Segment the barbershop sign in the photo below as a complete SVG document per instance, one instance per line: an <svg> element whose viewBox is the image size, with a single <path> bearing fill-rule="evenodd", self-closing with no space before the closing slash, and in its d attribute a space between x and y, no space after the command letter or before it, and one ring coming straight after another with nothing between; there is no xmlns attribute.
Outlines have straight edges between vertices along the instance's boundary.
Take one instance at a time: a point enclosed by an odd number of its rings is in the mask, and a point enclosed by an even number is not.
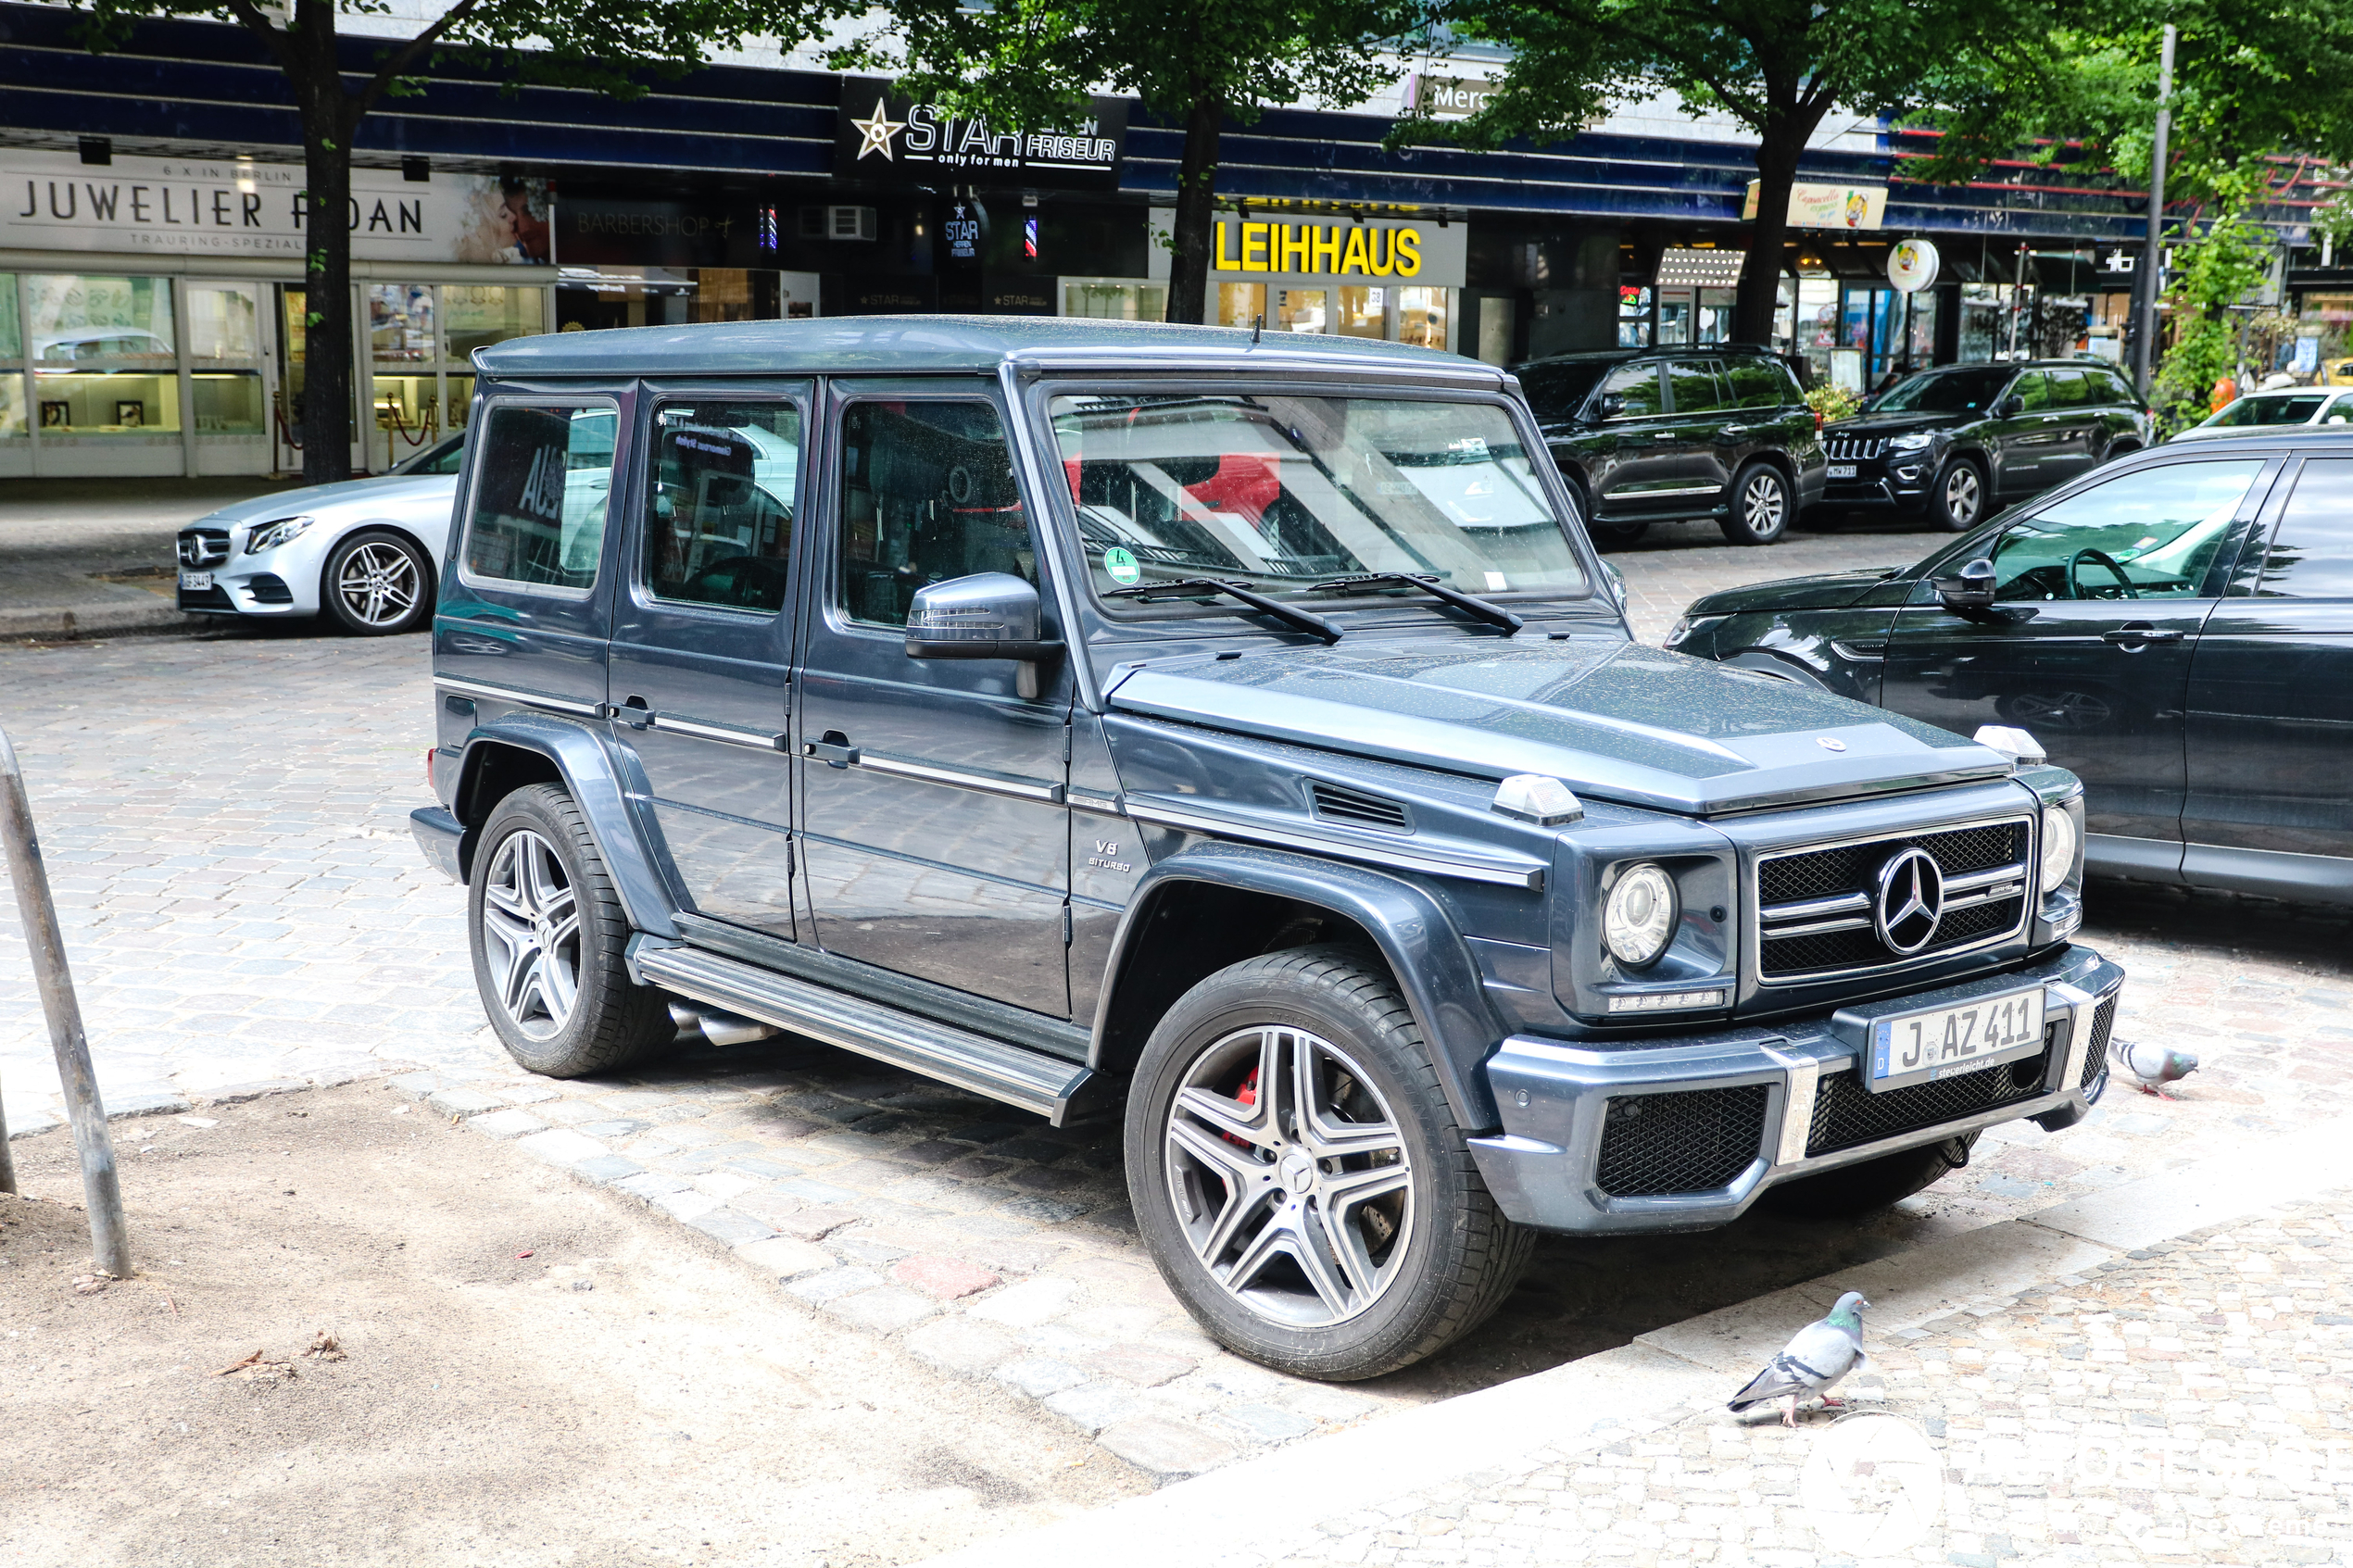
<svg viewBox="0 0 2353 1568"><path fill-rule="evenodd" d="M298 167L233 158L167 159L119 157L109 165L84 165L77 154L13 148L0 155L0 247L156 256L302 258L308 217L305 171ZM349 216L354 257L387 261L547 264L548 200L545 183L436 172L426 182L408 182L396 171L354 169Z"/></svg>
<svg viewBox="0 0 2353 1568"><path fill-rule="evenodd" d="M931 185L1043 185L1065 189L1115 189L1126 134L1126 103L1121 99L1097 98L1087 119L1051 131L1008 131L978 119L955 117L897 94L889 82L870 79L844 79L837 121L834 172L843 177L887 182Z"/></svg>

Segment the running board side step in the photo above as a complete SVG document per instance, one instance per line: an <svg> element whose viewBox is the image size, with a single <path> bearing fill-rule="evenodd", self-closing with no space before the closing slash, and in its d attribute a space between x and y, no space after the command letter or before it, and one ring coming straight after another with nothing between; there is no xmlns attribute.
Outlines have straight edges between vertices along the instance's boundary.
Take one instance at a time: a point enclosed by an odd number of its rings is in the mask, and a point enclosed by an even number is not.
<svg viewBox="0 0 2353 1568"><path fill-rule="evenodd" d="M661 944L638 936L629 947L629 964L639 982L907 1069L1044 1116L1059 1127L1070 1114L1092 1108L1110 1085L1086 1066L893 1009L702 949Z"/></svg>

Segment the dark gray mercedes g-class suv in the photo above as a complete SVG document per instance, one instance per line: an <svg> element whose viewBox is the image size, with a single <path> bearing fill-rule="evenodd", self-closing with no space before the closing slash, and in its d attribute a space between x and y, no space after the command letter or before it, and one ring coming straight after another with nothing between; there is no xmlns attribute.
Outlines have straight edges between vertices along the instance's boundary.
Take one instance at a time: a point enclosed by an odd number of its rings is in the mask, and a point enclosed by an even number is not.
<svg viewBox="0 0 2353 1568"><path fill-rule="evenodd" d="M414 818L424 853L467 884L475 976L492 1023L520 1063L556 1076L618 1072L675 1036L673 1009L724 1041L778 1027L909 1068L1055 1120L1125 1098L1126 1163L1139 1226L1170 1284L1210 1332L1245 1356L1323 1378L1367 1377L1424 1357L1480 1321L1508 1291L1536 1230L1617 1232L1718 1226L1763 1197L1822 1213L1887 1204L1943 1174L1984 1127L2021 1116L2065 1127L2098 1094L2121 971L2070 940L2080 920L2082 794L2073 776L1831 695L1637 645L1514 381L1470 360L1392 345L1101 322L904 318L637 329L528 339L485 349L434 634L438 805Z"/></svg>

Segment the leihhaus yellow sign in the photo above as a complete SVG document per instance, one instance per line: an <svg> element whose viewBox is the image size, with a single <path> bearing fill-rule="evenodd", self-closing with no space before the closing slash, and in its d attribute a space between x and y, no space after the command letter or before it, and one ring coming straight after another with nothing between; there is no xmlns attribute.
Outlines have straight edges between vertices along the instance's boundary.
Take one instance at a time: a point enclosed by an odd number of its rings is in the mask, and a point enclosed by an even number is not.
<svg viewBox="0 0 2353 1568"><path fill-rule="evenodd" d="M1364 225L1346 220L1325 222L1230 221L1215 221L1214 270L1220 273L1271 273L1305 276L1418 277L1423 271L1422 236L1415 227Z"/></svg>

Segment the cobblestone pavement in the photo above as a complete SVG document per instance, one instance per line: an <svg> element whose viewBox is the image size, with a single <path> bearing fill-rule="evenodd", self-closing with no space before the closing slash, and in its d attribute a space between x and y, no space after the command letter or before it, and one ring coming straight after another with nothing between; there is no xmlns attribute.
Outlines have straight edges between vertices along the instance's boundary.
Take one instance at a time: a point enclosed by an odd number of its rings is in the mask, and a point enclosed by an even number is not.
<svg viewBox="0 0 2353 1568"><path fill-rule="evenodd" d="M384 1072L476 1128L659 1207L731 1247L789 1301L1035 1397L1149 1470L1186 1474L1315 1432L1550 1367L1700 1312L2205 1157L2228 1154L2345 1110L2353 1071L2353 949L2346 919L2180 892L2097 888L2089 936L2131 969L2120 1032L2187 1044L2207 1060L2172 1102L2116 1092L2091 1123L2055 1136L2023 1124L1990 1134L1967 1171L1863 1225L1805 1224L1758 1214L1705 1237L1545 1238L1527 1280L1492 1323L1441 1359L1373 1384L1338 1389L1280 1378L1226 1356L1193 1328L1143 1258L1120 1192L1115 1123L1102 1118L1062 1130L860 1059L787 1040L668 1059L625 1081L561 1084L528 1078L495 1047L472 988L459 890L425 869L408 835L405 814L422 802L428 692L423 642L276 635L0 648L0 715L24 757L109 1110L132 1116ZM38 1004L9 908L0 910L0 1091L18 1134L57 1125L60 1107ZM1692 588L1806 568L1808 554L1917 543L1873 536L1836 545L1805 536L1775 549L1689 548L1618 554L1638 592L1681 606L1652 580L1682 572Z"/></svg>
<svg viewBox="0 0 2353 1568"><path fill-rule="evenodd" d="M1866 1332L1872 1370L1851 1380L1846 1415L1812 1412L1792 1432L1774 1414L1733 1416L1719 1406L1641 1418L1516 1464L1320 1524L1321 1542L1264 1562L1280 1568L1443 1564L1806 1565L1861 1562L1999 1565L2332 1563L2353 1545L2353 1210L2342 1194L2196 1234L1883 1339Z"/></svg>

